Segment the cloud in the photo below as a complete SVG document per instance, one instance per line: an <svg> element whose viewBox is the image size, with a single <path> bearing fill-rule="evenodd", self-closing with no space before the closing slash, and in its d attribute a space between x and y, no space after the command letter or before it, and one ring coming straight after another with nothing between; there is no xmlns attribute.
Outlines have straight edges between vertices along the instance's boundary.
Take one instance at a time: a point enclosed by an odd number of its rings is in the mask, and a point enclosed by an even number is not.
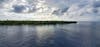
<svg viewBox="0 0 100 47"><path fill-rule="evenodd" d="M100 1L95 1L94 0L93 7L97 8L100 7Z"/></svg>
<svg viewBox="0 0 100 47"><path fill-rule="evenodd" d="M97 21L100 20L99 18L100 16L99 17L100 13L100 2L99 4L100 1L94 0L10 0L8 1L4 0L0 0L0 3L4 3L0 5L0 9L2 13L1 16L2 14L3 16L4 14L4 18L2 15L2 17L0 17L1 19L5 18L5 17L6 16L5 15L9 14L11 15L15 15L15 17L13 16L14 17L9 16L11 17L7 19L9 19L12 18L13 20L13 17L16 19L17 16L20 17L19 15L23 15L23 16L22 20L26 15L26 14L29 16L27 16L29 20L32 16L34 18L35 15L40 15L36 17L36 18L40 16L41 18L41 15L46 15L42 17L49 17L50 14L52 17L58 17L59 19L68 20L69 19L70 20L71 19L77 21L81 21L88 20L86 21L90 20L88 21L93 20ZM1 7L2 5L3 7L4 8Z"/></svg>
<svg viewBox="0 0 100 47"><path fill-rule="evenodd" d="M13 8L14 10L13 11L17 13L20 13L26 10L26 7L22 5L17 6L19 5L14 5Z"/></svg>
<svg viewBox="0 0 100 47"><path fill-rule="evenodd" d="M10 0L0 0L0 4L4 3Z"/></svg>

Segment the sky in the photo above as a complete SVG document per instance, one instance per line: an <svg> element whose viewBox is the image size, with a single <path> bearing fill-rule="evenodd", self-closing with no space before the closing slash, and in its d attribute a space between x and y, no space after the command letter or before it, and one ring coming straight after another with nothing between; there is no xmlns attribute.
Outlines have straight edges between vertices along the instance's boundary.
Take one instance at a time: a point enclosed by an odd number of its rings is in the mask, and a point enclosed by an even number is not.
<svg viewBox="0 0 100 47"><path fill-rule="evenodd" d="M57 20L72 21L99 21L100 19L100 15L99 17L100 13L100 0L0 0L0 20Z"/></svg>

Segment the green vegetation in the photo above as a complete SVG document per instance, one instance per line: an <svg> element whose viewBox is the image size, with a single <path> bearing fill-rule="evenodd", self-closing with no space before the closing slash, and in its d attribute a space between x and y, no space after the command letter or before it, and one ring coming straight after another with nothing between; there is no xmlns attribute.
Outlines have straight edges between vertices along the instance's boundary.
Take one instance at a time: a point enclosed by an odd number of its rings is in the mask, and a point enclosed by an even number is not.
<svg viewBox="0 0 100 47"><path fill-rule="evenodd" d="M41 25L44 24L42 25L47 24L66 24L73 23L77 23L74 21L0 21L0 25L27 25L25 24L30 25Z"/></svg>

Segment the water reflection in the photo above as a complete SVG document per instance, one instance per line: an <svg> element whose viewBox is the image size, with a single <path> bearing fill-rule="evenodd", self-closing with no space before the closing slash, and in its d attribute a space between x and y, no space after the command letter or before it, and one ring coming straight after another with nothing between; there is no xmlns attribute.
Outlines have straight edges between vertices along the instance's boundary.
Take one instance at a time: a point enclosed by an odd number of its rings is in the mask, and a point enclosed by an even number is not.
<svg viewBox="0 0 100 47"><path fill-rule="evenodd" d="M78 24L70 24L54 25L0 25L0 47L100 47L100 39L99 34L100 34L99 30L100 24L99 22L94 22L96 23L92 22L93 23L89 22L81 22Z"/></svg>

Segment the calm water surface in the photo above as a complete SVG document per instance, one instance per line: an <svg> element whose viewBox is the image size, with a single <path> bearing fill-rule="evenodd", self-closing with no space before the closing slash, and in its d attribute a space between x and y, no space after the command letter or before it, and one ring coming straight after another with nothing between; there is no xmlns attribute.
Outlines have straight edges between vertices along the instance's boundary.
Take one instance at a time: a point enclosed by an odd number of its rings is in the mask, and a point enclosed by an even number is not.
<svg viewBox="0 0 100 47"><path fill-rule="evenodd" d="M60 24L54 25L0 25L0 47L100 47L100 22L78 22L80 23L70 24L61 24L59 25Z"/></svg>

